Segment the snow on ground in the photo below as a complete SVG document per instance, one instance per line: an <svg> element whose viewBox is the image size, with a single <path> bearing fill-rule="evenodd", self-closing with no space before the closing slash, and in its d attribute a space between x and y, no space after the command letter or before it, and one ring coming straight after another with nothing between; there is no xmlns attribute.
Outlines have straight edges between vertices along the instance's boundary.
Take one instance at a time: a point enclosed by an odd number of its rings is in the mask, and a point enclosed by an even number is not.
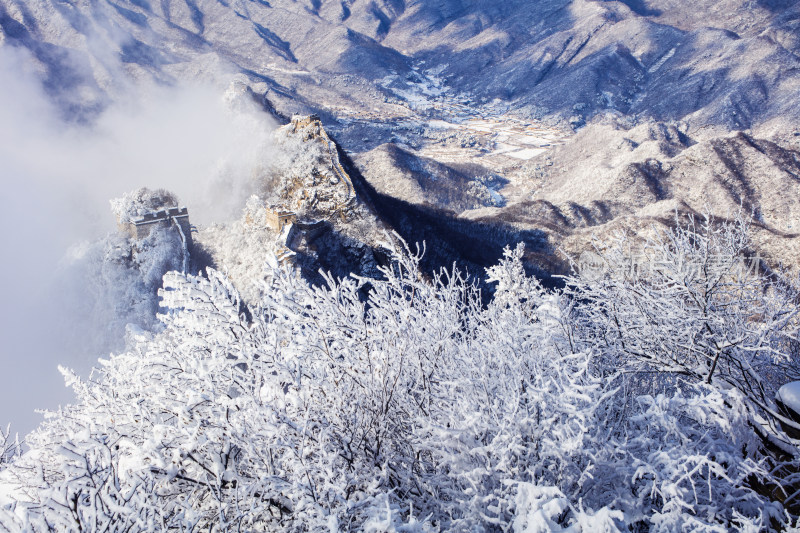
<svg viewBox="0 0 800 533"><path fill-rule="evenodd" d="M541 154L547 151L545 148L529 148L527 149L519 150L506 154L510 157L523 160L528 160Z"/></svg>
<svg viewBox="0 0 800 533"><path fill-rule="evenodd" d="M783 385L779 390L776 397L785 405L797 413L800 413L800 381L795 381Z"/></svg>
<svg viewBox="0 0 800 533"><path fill-rule="evenodd" d="M515 165L541 155L556 146L563 144L568 137L567 133L541 124L527 123L519 119L505 116L469 120L464 122L449 122L442 120L431 121L428 126L440 132L447 132L476 140L474 145L460 145L451 143L427 142L416 152L420 155L448 163L463 162L477 162L489 168L496 170Z"/></svg>
<svg viewBox="0 0 800 533"><path fill-rule="evenodd" d="M501 116L496 118L468 120L462 127L467 131L491 136L495 143L496 149L492 151L491 155L503 154L516 159L528 160L545 152L548 148L565 143L567 133L540 124L532 123L526 123L519 119Z"/></svg>
<svg viewBox="0 0 800 533"><path fill-rule="evenodd" d="M397 75L391 75L384 78L380 84L399 98L394 107L400 108L395 116L388 116L385 110L375 110L377 116L368 116L369 112L359 111L337 110L342 121L379 119L394 123L398 129L421 127L433 132L437 138L425 139L419 148L411 148L419 155L436 158L445 163L474 161L479 158L481 164L498 169L529 160L566 141L568 133L533 120L509 115L506 107L497 102L477 106L468 96L451 94L436 72L428 70L423 72L414 67L416 79L404 79ZM477 142L458 144L444 140L449 134L471 138ZM420 140L417 134L414 139Z"/></svg>
<svg viewBox="0 0 800 533"><path fill-rule="evenodd" d="M498 206L530 194L529 175L518 170L530 160L541 157L554 148L564 144L573 132L547 125L534 119L510 113L506 104L499 101L480 103L469 93L456 94L433 72L414 69L414 75L409 77L393 74L384 78L380 85L391 94L383 108L374 110L329 108L349 135L356 138L349 148L356 153L365 153L391 142L404 151L426 160L432 160L457 169L472 169L476 176L484 174L503 176L503 183L492 189L491 195ZM383 136L370 130L370 123L376 121L391 125L391 133ZM360 131L357 125L363 125L364 129Z"/></svg>

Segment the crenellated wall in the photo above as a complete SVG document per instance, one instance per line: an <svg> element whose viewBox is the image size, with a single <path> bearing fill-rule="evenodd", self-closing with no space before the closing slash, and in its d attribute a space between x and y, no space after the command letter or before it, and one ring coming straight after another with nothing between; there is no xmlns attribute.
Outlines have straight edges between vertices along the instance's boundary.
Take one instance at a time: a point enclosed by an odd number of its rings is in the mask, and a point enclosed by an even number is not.
<svg viewBox="0 0 800 533"><path fill-rule="evenodd" d="M148 237L155 228L168 228L178 226L182 232L187 244L191 244L191 226L189 220L188 209L185 207L175 207L147 213L143 216L132 220L131 222L118 224L119 229L130 236L131 238L139 240Z"/></svg>

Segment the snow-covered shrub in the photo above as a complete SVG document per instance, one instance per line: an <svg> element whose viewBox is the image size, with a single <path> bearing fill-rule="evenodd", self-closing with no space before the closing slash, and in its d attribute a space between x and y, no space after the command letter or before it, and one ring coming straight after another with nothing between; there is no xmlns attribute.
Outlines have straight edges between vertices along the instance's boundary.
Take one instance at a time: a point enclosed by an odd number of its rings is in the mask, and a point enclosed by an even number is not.
<svg viewBox="0 0 800 533"><path fill-rule="evenodd" d="M65 370L78 401L53 414L27 439L32 450L13 463L4 479L17 499L16 512L32 531L45 530L53 523L66 529L157 530L193 528L306 531L323 529L401 531L506 527L513 519L519 483L541 478L574 489L586 463L579 456L602 387L588 374L588 354L555 353L562 341L544 329L558 314L557 306L532 279L521 277L520 250L511 253L491 274L501 287L495 304L483 311L477 291L456 271L442 272L428 281L418 269L419 256L400 249L392 266L384 268L385 280L372 280L369 301L364 302L360 291L366 279L328 280L328 288L312 288L289 270L272 270L261 310L249 321L239 314L238 296L224 276L210 270L208 280L171 272L163 278L164 332L132 335L128 352L107 359L92 380L81 380Z"/></svg>
<svg viewBox="0 0 800 533"><path fill-rule="evenodd" d="M708 218L699 224L666 232L657 232L638 249L623 235L599 256L606 275L570 279L581 297L590 299L593 304L581 308L587 319L587 333L604 339L603 346L612 347L625 361L642 369L655 369L668 373L679 373L695 381L718 382L738 389L763 408L768 408L782 377L774 368L794 363L787 348L798 328L797 288L778 274L767 276L757 258L748 258L749 245L745 220L717 225Z"/></svg>
<svg viewBox="0 0 800 533"><path fill-rule="evenodd" d="M104 238L75 249L69 259L63 263L57 273L58 294L52 298L61 313L70 313L70 320L64 321L69 329L61 335L79 350L95 356L124 348L124 333L128 323L149 330L161 328L156 315L158 308L158 292L163 275L170 270L182 270L183 250L179 235L173 231L157 229L144 239L134 241L119 233L110 234ZM75 328L74 324L82 324L81 328Z"/></svg>
<svg viewBox="0 0 800 533"><path fill-rule="evenodd" d="M242 316L239 296L225 276L210 269L206 278L170 272L163 277L161 332L130 331L127 351L107 359L89 380L64 371L77 402L51 414L27 440L30 449L0 473L0 527L12 531L88 530L127 531L362 531L385 532L469 531L529 533L544 531L753 531L790 525L782 501L789 500L795 441L769 422L771 414L735 379L733 351L719 356L716 370L699 370L685 362L724 339L741 341L744 369L791 364L778 338L795 326L774 320L771 291L746 293L762 314L715 337L704 326L688 341L683 329L707 323L713 332L738 309L733 296L712 300L707 315L698 314L686 292L697 285L683 278L655 284L615 274L594 279L570 278L568 292L547 292L522 269L523 248L509 249L487 277L496 287L494 299L483 307L477 289L454 268L427 276L418 268L421 254L390 241L393 262L382 268L382 279L326 278L326 286L311 287L291 269L268 268L260 308ZM663 250L699 254L702 234L684 237L677 231ZM663 312L663 331L642 318ZM766 448L774 443L783 454L781 462ZM742 288L724 284L728 295L741 295ZM757 349L769 345L769 360ZM758 323L771 324L772 332L759 329ZM763 345L746 336L760 333Z"/></svg>
<svg viewBox="0 0 800 533"><path fill-rule="evenodd" d="M4 431L1 427L0 430L0 472L4 469L6 464L21 453L21 448L18 435L11 436L10 424Z"/></svg>
<svg viewBox="0 0 800 533"><path fill-rule="evenodd" d="M295 133L288 128L278 128L273 135L275 145L278 149L273 152L271 158L262 170L260 178L261 184L260 189L268 203L278 203L289 200L292 204L296 202L305 189L313 188L314 184L305 182L312 177L314 169L325 168L327 161L327 146L316 139L312 141L306 140L303 128Z"/></svg>
<svg viewBox="0 0 800 533"><path fill-rule="evenodd" d="M112 211L116 216L119 223L127 223L146 214L166 208L178 207L178 199L174 194L166 190L162 189L151 190L147 188L142 188L125 194L121 197L110 201Z"/></svg>
<svg viewBox="0 0 800 533"><path fill-rule="evenodd" d="M578 509L571 504L559 488L551 486L539 486L528 483L519 483L516 502L517 512L512 524L514 533L547 533L551 532L566 533L594 532L599 533L617 533L623 531L618 528L618 523L624 518L622 512L610 510L606 507L595 513L585 511L579 503ZM563 527L564 517L570 517L571 526Z"/></svg>
<svg viewBox="0 0 800 533"><path fill-rule="evenodd" d="M522 246L507 251L500 264L488 270L489 281L497 284L495 298L487 309L470 313L467 338L441 363L446 369L434 384L432 398L442 398L430 410L430 415L421 420L421 433L434 456L438 477L435 484L442 498L439 511L453 517L450 528L464 530L508 524L513 518L519 482L556 485L573 495L578 493L582 478L591 471L591 462L587 460L588 430L594 426L594 410L601 403L604 392L602 385L590 372L591 351L572 351L561 329L561 307L558 295L547 295L535 279L525 276L521 262Z"/></svg>
<svg viewBox="0 0 800 533"><path fill-rule="evenodd" d="M597 350L599 367L623 371L617 379L622 392L617 403L626 409L611 416L624 430L625 439L618 443L622 462L637 466L631 482L635 501L622 505L631 509L651 507L658 511L648 519L656 532L680 529L726 531L735 523L760 528L782 520L784 512L778 502L797 513L799 443L782 430L799 426L775 405L775 391L799 369L792 347L798 336L798 288L777 272L765 273L762 264L749 257L747 222L741 218L719 225L707 219L654 235L641 246L622 235L605 250L599 249L591 273L567 279L574 299L583 303L575 308L576 342Z"/></svg>

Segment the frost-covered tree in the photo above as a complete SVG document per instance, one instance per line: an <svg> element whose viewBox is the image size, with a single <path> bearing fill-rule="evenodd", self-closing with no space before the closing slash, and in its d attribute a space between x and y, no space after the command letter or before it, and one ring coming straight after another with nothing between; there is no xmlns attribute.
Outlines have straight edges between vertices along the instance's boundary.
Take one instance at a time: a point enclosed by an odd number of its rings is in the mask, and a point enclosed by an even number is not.
<svg viewBox="0 0 800 533"><path fill-rule="evenodd" d="M130 326L150 330L157 329L161 326L156 316L158 309L158 290L162 284L162 277L167 271L184 269L186 256L182 235L173 228L154 227L147 236L139 239L132 238L123 232L115 232L93 242L75 246L59 265L50 301L58 318L53 326L63 329L57 336L64 339L72 351L82 353L92 357L124 348L125 331ZM144 188L126 194L112 201L112 209L122 223L160 209L177 206L177 199L170 193L163 190L152 191Z"/></svg>
<svg viewBox="0 0 800 533"><path fill-rule="evenodd" d="M776 388L783 378L778 370L796 367L791 351L798 327L797 287L778 273L765 273L759 258L750 255L746 220L715 225L710 218L672 231L659 231L638 248L622 235L600 258L600 266L605 272L598 276L585 276L571 280L581 297L590 299L593 305L583 306L581 310L587 318L585 332L595 336L589 340L605 348L612 347L629 362L645 370L653 369L712 384L719 382L739 390L760 408L775 418L781 417L771 406Z"/></svg>
<svg viewBox="0 0 800 533"><path fill-rule="evenodd" d="M636 403L643 412L637 416L623 416L629 434L650 433L654 439L640 449L641 435L628 441L620 448L637 455L642 462L637 477L648 487L654 504L662 505L668 530L675 526L674 518L685 527L688 509L698 516L718 515L719 490L727 484L735 491L725 496L737 505L764 509L764 520L780 520L781 506L765 506L760 499L766 493L797 513L799 441L789 437L783 429L798 429L798 424L775 404L777 388L797 375L798 287L778 272L765 272L762 263L751 255L746 219L716 224L708 217L671 231L657 231L642 244L621 235L595 256L589 271L568 280L574 300L582 301L575 314L577 336L582 344L597 349L601 368L623 372L618 381L626 396L625 404ZM703 497L697 487L701 471L708 488ZM650 447L661 439L667 446Z"/></svg>
<svg viewBox="0 0 800 533"><path fill-rule="evenodd" d="M158 309L158 290L161 286L163 275L169 271L182 269L183 251L180 235L173 231L158 229L145 238L135 241L120 233L114 233L79 248L60 267L56 274L56 286L52 302L63 316L61 337L67 339L70 345L88 354L97 355L124 348L124 335L128 325L149 330L159 329L161 325L156 316Z"/></svg>
<svg viewBox="0 0 800 533"><path fill-rule="evenodd" d="M0 427L0 470L2 470L5 466L7 464L21 453L21 448L18 435L11 435L10 425L4 430Z"/></svg>
<svg viewBox="0 0 800 533"><path fill-rule="evenodd" d="M164 189L159 189L153 190L146 188L140 188L136 190L126 193L121 197L114 199L110 201L112 211L117 218L119 223L127 223L137 218L156 211L169 208L178 207L178 199L173 193Z"/></svg>
<svg viewBox="0 0 800 533"><path fill-rule="evenodd" d="M574 489L585 463L576 459L602 387L589 373L588 354L555 353L560 340L545 329L557 309L534 280L520 277L520 251L511 253L490 275L500 286L495 304L483 310L476 290L455 270L426 279L418 269L419 256L396 249L396 261L384 270L385 280L370 280L369 300L362 299L363 279L328 280L328 288L312 288L289 270L274 270L265 289L263 308L249 321L239 314L239 299L228 280L211 270L207 279L168 273L163 280L164 332L133 337L128 351L104 361L94 377L85 381L64 370L78 400L50 416L27 440L32 449L9 468L2 479L14 495L16 514L27 529L189 530L193 528L302 531L326 529L347 531L394 526L421 530L507 526L514 518L520 484L540 480ZM572 520L566 509L552 520ZM592 517L576 506L574 516Z"/></svg>
<svg viewBox="0 0 800 533"><path fill-rule="evenodd" d="M722 386L727 370L676 379L662 367L646 366L622 344L639 329L602 334L609 325L608 279L569 279L570 291L549 293L523 271L521 247L511 250L487 274L496 289L492 302L483 306L476 287L454 268L427 275L419 270L420 254L396 242L385 243L394 260L382 269L382 279L326 278L326 286L312 287L288 268L268 268L260 307L244 316L238 294L223 275L210 269L206 278L170 272L163 277L161 331L131 333L127 350L104 361L88 380L63 371L76 396L75 403L51 414L27 440L30 449L0 473L0 527L12 531L84 530L89 531L472 531L528 533L544 531L755 531L789 524L778 483L784 481L763 446L763 411L737 386ZM791 440L776 428L770 435L783 438L784 473L792 466ZM700 337L699 346L713 346L709 337ZM669 291L660 309L670 309Z"/></svg>

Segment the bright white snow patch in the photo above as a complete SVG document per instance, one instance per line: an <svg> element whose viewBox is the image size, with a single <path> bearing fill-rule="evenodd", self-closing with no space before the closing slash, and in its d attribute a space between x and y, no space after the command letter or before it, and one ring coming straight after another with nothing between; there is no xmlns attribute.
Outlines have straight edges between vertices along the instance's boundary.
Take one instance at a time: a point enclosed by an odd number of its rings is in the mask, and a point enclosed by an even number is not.
<svg viewBox="0 0 800 533"><path fill-rule="evenodd" d="M783 385L779 390L776 397L785 405L797 413L800 413L800 381L795 381Z"/></svg>
<svg viewBox="0 0 800 533"><path fill-rule="evenodd" d="M661 58L652 66L648 69L648 73L653 73L659 70L669 59L673 57L676 51L676 48L673 48L668 52Z"/></svg>
<svg viewBox="0 0 800 533"><path fill-rule="evenodd" d="M517 159L528 160L547 151L545 148L529 148L513 152L506 154L509 156Z"/></svg>

